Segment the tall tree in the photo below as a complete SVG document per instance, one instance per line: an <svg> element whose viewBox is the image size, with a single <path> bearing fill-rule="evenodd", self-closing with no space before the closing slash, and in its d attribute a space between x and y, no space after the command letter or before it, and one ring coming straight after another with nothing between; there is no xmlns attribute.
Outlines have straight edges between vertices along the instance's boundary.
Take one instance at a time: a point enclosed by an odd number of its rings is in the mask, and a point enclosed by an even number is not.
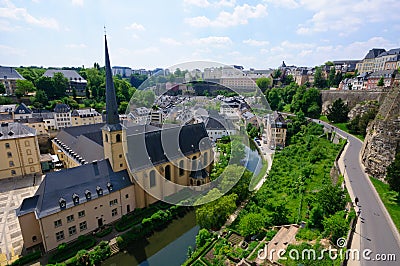
<svg viewBox="0 0 400 266"><path fill-rule="evenodd" d="M328 112L327 117L329 121L333 121L335 123L342 123L347 121L348 119L349 108L347 104L340 98L336 100L335 100L332 105L328 107Z"/></svg>
<svg viewBox="0 0 400 266"><path fill-rule="evenodd" d="M56 74L55 72L52 79L54 83L54 91L52 97L53 95L54 99L59 99L65 96L66 94L66 90L68 89L69 85L69 81L62 73L58 72Z"/></svg>
<svg viewBox="0 0 400 266"><path fill-rule="evenodd" d="M43 90L38 90L37 89L36 94L32 101L35 108L42 108L46 106L48 102L48 98L46 94Z"/></svg>
<svg viewBox="0 0 400 266"><path fill-rule="evenodd" d="M19 98L25 95L29 92L31 92L35 91L36 88L34 86L32 82L28 80L21 79L16 81L16 88L15 93L18 98Z"/></svg>
<svg viewBox="0 0 400 266"><path fill-rule="evenodd" d="M387 169L387 172L386 179L391 189L395 191L400 193L400 146L397 150L396 154L395 159Z"/></svg>
<svg viewBox="0 0 400 266"><path fill-rule="evenodd" d="M328 86L330 87L334 87L335 85L335 75L336 77L335 73L336 75L335 71L336 72L334 67L331 67L329 72L328 81Z"/></svg>
<svg viewBox="0 0 400 266"><path fill-rule="evenodd" d="M4 84L0 82L0 94L5 94L6 92L6 90Z"/></svg>
<svg viewBox="0 0 400 266"><path fill-rule="evenodd" d="M266 77L260 77L262 78L258 78L256 81L257 86L260 88L263 93L272 85L271 79Z"/></svg>
<svg viewBox="0 0 400 266"><path fill-rule="evenodd" d="M317 67L315 68L314 79L314 86L318 88L325 88L327 84L326 80L323 76L322 72L322 68L321 67Z"/></svg>

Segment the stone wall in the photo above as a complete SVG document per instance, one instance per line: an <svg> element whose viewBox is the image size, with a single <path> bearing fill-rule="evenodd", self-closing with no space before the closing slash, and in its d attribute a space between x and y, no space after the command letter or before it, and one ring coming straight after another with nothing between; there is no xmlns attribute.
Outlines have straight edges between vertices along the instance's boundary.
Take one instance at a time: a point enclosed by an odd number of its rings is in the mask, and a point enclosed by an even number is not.
<svg viewBox="0 0 400 266"><path fill-rule="evenodd" d="M328 106L329 106L336 100L340 98L347 103L350 109L351 109L361 102L370 101L374 100L381 104L386 96L387 92L377 91L336 91L325 90L321 91L322 103L322 112L324 115L327 110Z"/></svg>
<svg viewBox="0 0 400 266"><path fill-rule="evenodd" d="M393 161L395 157L396 149L400 143L400 88L398 87L392 89L387 95L381 105L375 120L370 123L367 128L367 133L361 152L361 158L368 174L369 174L376 178L383 179L386 174L386 169Z"/></svg>

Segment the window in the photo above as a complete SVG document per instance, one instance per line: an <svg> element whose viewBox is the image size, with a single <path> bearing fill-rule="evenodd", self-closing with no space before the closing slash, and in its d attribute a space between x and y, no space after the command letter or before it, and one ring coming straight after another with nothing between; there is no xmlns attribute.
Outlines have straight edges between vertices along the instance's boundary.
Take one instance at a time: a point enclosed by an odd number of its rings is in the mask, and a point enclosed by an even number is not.
<svg viewBox="0 0 400 266"><path fill-rule="evenodd" d="M79 212L78 213L78 217L81 218L85 216L85 211L83 210Z"/></svg>
<svg viewBox="0 0 400 266"><path fill-rule="evenodd" d="M31 155L32 153L30 149L28 149L26 150L27 154L27 155Z"/></svg>
<svg viewBox="0 0 400 266"><path fill-rule="evenodd" d="M7 157L10 158L12 157L12 153L11 152L7 152Z"/></svg>
<svg viewBox="0 0 400 266"><path fill-rule="evenodd" d="M30 167L30 171L31 173L35 172L35 168L34 167Z"/></svg>
<svg viewBox="0 0 400 266"><path fill-rule="evenodd" d="M11 175L16 175L16 171L15 170L11 170Z"/></svg>
<svg viewBox="0 0 400 266"><path fill-rule="evenodd" d="M129 198L129 194L126 194L125 197L127 200Z"/></svg>
<svg viewBox="0 0 400 266"><path fill-rule="evenodd" d="M30 146L30 144L29 140L27 140L26 139L25 144L26 147Z"/></svg>
<svg viewBox="0 0 400 266"><path fill-rule="evenodd" d="M59 220L54 221L54 224L55 228L62 226L62 222L60 218Z"/></svg>
<svg viewBox="0 0 400 266"><path fill-rule="evenodd" d="M165 168L165 177L167 180L171 180L171 169L170 165L167 165Z"/></svg>
<svg viewBox="0 0 400 266"><path fill-rule="evenodd" d="M155 170L151 170L153 171L150 171L150 187L152 187L156 186L156 183Z"/></svg>
<svg viewBox="0 0 400 266"><path fill-rule="evenodd" d="M14 162L13 161L9 161L9 166L12 167L14 166Z"/></svg>
<svg viewBox="0 0 400 266"><path fill-rule="evenodd" d="M117 208L116 208L112 210L112 217L116 216L117 214L118 216Z"/></svg>
<svg viewBox="0 0 400 266"><path fill-rule="evenodd" d="M108 142L108 136L109 135L105 134L105 142Z"/></svg>
<svg viewBox="0 0 400 266"><path fill-rule="evenodd" d="M117 199L113 199L115 200L110 201L110 206L113 206L118 204L118 200Z"/></svg>
<svg viewBox="0 0 400 266"><path fill-rule="evenodd" d="M32 242L36 242L37 240L37 236L32 236Z"/></svg>
<svg viewBox="0 0 400 266"><path fill-rule="evenodd" d="M184 162L182 159L179 163L179 174L180 176L184 175Z"/></svg>
<svg viewBox="0 0 400 266"><path fill-rule="evenodd" d="M121 142L121 136L122 135L118 134L116 136L116 142Z"/></svg>
<svg viewBox="0 0 400 266"><path fill-rule="evenodd" d="M64 232L62 231L58 232L56 234L56 240L59 241L63 240L64 238Z"/></svg>
<svg viewBox="0 0 400 266"><path fill-rule="evenodd" d="M83 223L82 221L79 225L80 229L80 231L83 231L87 229L87 222L85 221Z"/></svg>
<svg viewBox="0 0 400 266"><path fill-rule="evenodd" d="M10 144L9 143L5 143L5 148L8 149L10 148Z"/></svg>
<svg viewBox="0 0 400 266"><path fill-rule="evenodd" d="M76 233L76 226L73 226L68 228L69 236L75 235Z"/></svg>
<svg viewBox="0 0 400 266"><path fill-rule="evenodd" d="M195 171L197 170L197 158L195 155L192 159L192 169L190 170Z"/></svg>
<svg viewBox="0 0 400 266"><path fill-rule="evenodd" d="M208 163L208 153L206 152L205 151L203 161L204 167L206 167Z"/></svg>
<svg viewBox="0 0 400 266"><path fill-rule="evenodd" d="M67 217L67 222L69 223L73 221L74 221L74 215L70 215L68 216Z"/></svg>
<svg viewBox="0 0 400 266"><path fill-rule="evenodd" d="M122 158L122 154L119 154L119 158Z"/></svg>
<svg viewBox="0 0 400 266"><path fill-rule="evenodd" d="M33 163L33 159L32 158L28 158L28 163Z"/></svg>

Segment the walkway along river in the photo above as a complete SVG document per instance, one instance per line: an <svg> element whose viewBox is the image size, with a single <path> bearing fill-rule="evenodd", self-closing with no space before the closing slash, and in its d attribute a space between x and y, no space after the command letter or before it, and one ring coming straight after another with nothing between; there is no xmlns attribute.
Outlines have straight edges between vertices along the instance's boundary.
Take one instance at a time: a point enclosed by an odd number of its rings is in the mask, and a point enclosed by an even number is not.
<svg viewBox="0 0 400 266"><path fill-rule="evenodd" d="M164 229L162 231L156 232L151 236L149 238L138 241L129 247L127 252L121 252L108 259L101 266L149 265L153 266L164 265L172 266L176 265L180 265L187 259L187 251L189 246L195 247L195 237L200 229L196 224L195 211L191 211L183 217L173 221ZM253 144L246 148L246 152L249 152L249 160L245 167L256 174L258 174L262 166L262 160Z"/></svg>

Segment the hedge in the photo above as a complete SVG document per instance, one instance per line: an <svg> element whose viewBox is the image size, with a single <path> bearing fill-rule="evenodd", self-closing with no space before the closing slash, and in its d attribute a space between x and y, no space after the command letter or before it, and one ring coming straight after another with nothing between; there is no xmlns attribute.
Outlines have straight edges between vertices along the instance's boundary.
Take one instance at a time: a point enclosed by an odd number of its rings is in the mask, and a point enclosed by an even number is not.
<svg viewBox="0 0 400 266"><path fill-rule="evenodd" d="M19 258L11 264L12 266L17 265L22 265L27 264L34 261L39 259L41 257L41 253L40 251L36 251L36 252L31 253Z"/></svg>
<svg viewBox="0 0 400 266"><path fill-rule="evenodd" d="M65 261L66 260L76 255L78 251L82 250L86 250L91 248L96 244L96 240L91 236L80 236L77 241L75 241L71 243L65 245L65 247L59 247L55 253L50 257L48 262L52 264Z"/></svg>
<svg viewBox="0 0 400 266"><path fill-rule="evenodd" d="M111 233L113 229L112 227L109 227L101 231L96 233L95 236L99 238L101 238Z"/></svg>

